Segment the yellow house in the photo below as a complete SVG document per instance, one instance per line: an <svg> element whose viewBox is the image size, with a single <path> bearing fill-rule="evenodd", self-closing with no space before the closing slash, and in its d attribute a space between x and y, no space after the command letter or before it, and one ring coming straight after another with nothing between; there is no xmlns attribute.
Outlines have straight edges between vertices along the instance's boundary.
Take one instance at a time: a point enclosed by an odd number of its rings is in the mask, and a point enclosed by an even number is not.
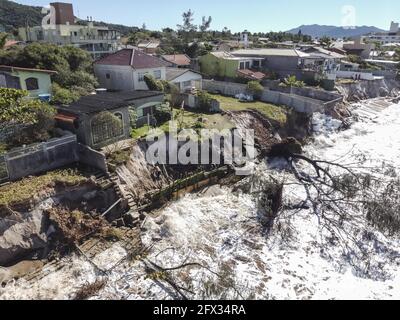
<svg viewBox="0 0 400 320"><path fill-rule="evenodd" d="M34 69L28 68L24 68L9 66L0 66L0 87L14 88L17 89L27 90L30 96L36 98L42 95L51 95L51 75L56 74L57 72L49 70Z"/></svg>

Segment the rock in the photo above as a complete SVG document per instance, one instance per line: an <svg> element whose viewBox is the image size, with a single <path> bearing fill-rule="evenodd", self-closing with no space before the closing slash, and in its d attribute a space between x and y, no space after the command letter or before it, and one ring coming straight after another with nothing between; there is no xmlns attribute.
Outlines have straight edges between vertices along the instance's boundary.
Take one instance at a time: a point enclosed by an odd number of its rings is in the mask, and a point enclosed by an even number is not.
<svg viewBox="0 0 400 320"><path fill-rule="evenodd" d="M6 266L15 262L19 259L31 253L36 250L46 247L47 243L47 234L48 217L42 213L44 211L38 208L31 212L23 215L23 219L21 220L8 223L6 222L2 224L2 230L0 230L0 266ZM5 220L11 220L8 216Z"/></svg>
<svg viewBox="0 0 400 320"><path fill-rule="evenodd" d="M44 262L40 261L23 261L9 268L1 268L0 266L0 284L6 283L11 280L16 279L18 279L34 272L40 269L44 266Z"/></svg>
<svg viewBox="0 0 400 320"><path fill-rule="evenodd" d="M302 147L300 143L294 138L288 138L283 140L283 141L272 146L270 151L268 155L270 157L279 157L288 158L292 156L294 154L302 154Z"/></svg>

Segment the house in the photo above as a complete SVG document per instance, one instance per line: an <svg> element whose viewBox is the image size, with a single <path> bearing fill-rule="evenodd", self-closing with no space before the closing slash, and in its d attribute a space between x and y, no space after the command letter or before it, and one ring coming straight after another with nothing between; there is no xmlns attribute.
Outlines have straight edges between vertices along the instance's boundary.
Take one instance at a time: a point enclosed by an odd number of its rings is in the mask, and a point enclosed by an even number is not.
<svg viewBox="0 0 400 320"><path fill-rule="evenodd" d="M163 60L165 60L168 64L169 67L178 68L190 68L191 64L191 59L185 54L176 54L172 55L163 55L161 56Z"/></svg>
<svg viewBox="0 0 400 320"><path fill-rule="evenodd" d="M96 61L94 65L94 70L95 74L98 79L100 86L109 90L121 91L142 90L149 90L143 77L147 74L153 75L155 79L166 80L166 62L154 56L148 55L140 50L132 49L124 49L115 53Z"/></svg>
<svg viewBox="0 0 400 320"><path fill-rule="evenodd" d="M301 66L303 69L307 68L317 72L321 75L331 80L336 80L336 73L340 70L341 62L347 56L331 51L327 50L321 47L314 46L302 50L311 56L305 58Z"/></svg>
<svg viewBox="0 0 400 320"><path fill-rule="evenodd" d="M238 77L238 71L246 69L258 69L262 67L262 62L264 59L260 57L241 57L236 56L229 52L210 52L210 53L199 58L200 69L202 73L210 77L229 78L234 78Z"/></svg>
<svg viewBox="0 0 400 320"><path fill-rule="evenodd" d="M273 72L282 78L286 77L290 75L295 75L298 79L303 78L304 73L301 67L302 63L306 57L310 57L310 55L306 53L299 50L291 49L278 49L272 48L270 49L248 49L238 50L231 53L235 56L243 59L247 57L253 61L256 61L253 59L262 59L259 63L261 71L269 72Z"/></svg>
<svg viewBox="0 0 400 320"><path fill-rule="evenodd" d="M382 45L395 43L400 44L400 25L399 23L391 22L390 30L387 32L374 33L370 35L364 37L364 41L365 40L369 42L376 42Z"/></svg>
<svg viewBox="0 0 400 320"><path fill-rule="evenodd" d="M19 28L19 38L25 42L41 42L52 43L58 45L73 45L89 52L94 58L98 58L110 53L115 52L121 40L121 36L119 32L104 26L95 26L91 18L88 17L87 21L82 20L77 24L72 4L66 3L56 2L50 4L49 14L43 18L42 25L39 26Z"/></svg>
<svg viewBox="0 0 400 320"><path fill-rule="evenodd" d="M177 85L181 92L185 92L188 88L189 89L195 88L201 90L202 88L202 75L199 73L188 69L176 68L167 68L166 75L167 81L168 81Z"/></svg>
<svg viewBox="0 0 400 320"><path fill-rule="evenodd" d="M51 95L51 76L57 73L57 72L49 70L45 70L28 68L24 68L9 66L0 66L0 87L12 88L26 90L28 91L30 96L36 98L42 95Z"/></svg>
<svg viewBox="0 0 400 320"><path fill-rule="evenodd" d="M160 46L160 41L156 40L152 40L148 41L143 41L138 44L138 48L144 52L148 54L156 54Z"/></svg>
<svg viewBox="0 0 400 320"><path fill-rule="evenodd" d="M364 59L368 59L370 56L372 51L375 50L376 46L374 43L363 43L361 37L357 37L354 41L348 42L343 42L342 45L343 50L345 50L348 55L355 55L359 56Z"/></svg>
<svg viewBox="0 0 400 320"><path fill-rule="evenodd" d="M247 58L251 60L251 64L252 68L258 67L259 71L263 71L267 73L276 73L280 78L284 78L288 76L293 75L301 80L308 81L317 80L317 78L325 77L329 73L333 73L339 69L340 59L344 56L319 48L311 48L309 53L294 49L286 49L269 48L265 49L250 49L238 50L231 53L234 56L241 59ZM252 69L246 67L246 69Z"/></svg>
<svg viewBox="0 0 400 320"><path fill-rule="evenodd" d="M129 91L125 92L107 92L86 96L68 106L63 106L57 107L58 113L55 118L59 127L72 132L76 134L79 142L95 149L99 149L107 145L130 137L131 130L132 112L135 113L136 126L140 127L149 122L154 123L154 119L153 115L155 110L164 100L164 94L160 92L148 91ZM121 126L115 126L109 117L104 116L106 114L111 114L121 121Z"/></svg>

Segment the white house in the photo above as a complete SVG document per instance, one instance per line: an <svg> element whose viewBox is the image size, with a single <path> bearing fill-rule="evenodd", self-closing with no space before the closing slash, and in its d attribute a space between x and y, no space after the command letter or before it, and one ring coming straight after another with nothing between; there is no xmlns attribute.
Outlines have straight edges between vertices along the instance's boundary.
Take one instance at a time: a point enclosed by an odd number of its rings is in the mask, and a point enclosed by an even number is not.
<svg viewBox="0 0 400 320"><path fill-rule="evenodd" d="M156 57L147 54L139 50L133 49L122 49L122 50L103 58L95 62L94 67L95 74L101 86L110 90L124 91L139 90L149 90L144 80L144 76L147 74L153 75L157 79L166 80L166 69L167 63Z"/></svg>
<svg viewBox="0 0 400 320"><path fill-rule="evenodd" d="M192 70L179 68L167 68L166 73L166 80L173 83L177 85L182 92L188 89L195 88L201 90L202 88L202 75L199 73Z"/></svg>

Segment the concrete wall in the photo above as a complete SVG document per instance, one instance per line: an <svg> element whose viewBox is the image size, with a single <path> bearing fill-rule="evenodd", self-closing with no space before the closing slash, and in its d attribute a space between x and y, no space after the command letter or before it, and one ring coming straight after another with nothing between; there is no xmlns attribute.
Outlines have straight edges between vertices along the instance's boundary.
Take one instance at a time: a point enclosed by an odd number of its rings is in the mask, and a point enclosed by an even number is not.
<svg viewBox="0 0 400 320"><path fill-rule="evenodd" d="M154 76L154 71L160 71L162 80L166 80L166 68L164 67L161 68L145 69L136 70L129 66L125 66L103 65L95 64L94 67L95 74L98 80L101 87L106 88L110 90L122 91L139 90L148 90L147 84L143 81L139 81L139 73L147 74L146 73L150 74ZM109 75L109 79L107 78L107 74Z"/></svg>
<svg viewBox="0 0 400 320"><path fill-rule="evenodd" d="M115 66L101 65L95 64L94 67L95 74L98 80L101 87L106 88L110 90L115 90L128 91L134 89L134 70L129 66ZM107 74L110 74L110 79L107 79Z"/></svg>
<svg viewBox="0 0 400 320"><path fill-rule="evenodd" d="M297 95L284 93L267 89L264 89L261 100L265 102L274 104L279 105L284 105L292 108L299 112L310 114L316 112L323 112L325 109L325 102L321 100L318 100ZM203 89L212 92L217 92L229 96L234 96L238 94L246 92L247 85L235 83L215 81L211 80L203 80Z"/></svg>
<svg viewBox="0 0 400 320"><path fill-rule="evenodd" d="M31 175L37 174L69 165L78 161L77 144L76 136L72 135L57 139L25 148L14 150L4 155L5 160L7 167L9 176L9 180L13 181Z"/></svg>
<svg viewBox="0 0 400 320"><path fill-rule="evenodd" d="M27 176L34 175L57 169L63 167L79 162L98 169L104 172L108 171L106 160L104 155L86 146L79 144L75 135L70 134L61 138L54 139L47 142L22 148L16 149L1 156L0 161L1 174L0 177L0 182L9 180L14 181L23 178ZM6 172L2 171L6 168Z"/></svg>
<svg viewBox="0 0 400 320"><path fill-rule="evenodd" d="M79 162L86 165L96 168L104 172L107 172L108 170L107 164L105 156L101 153L95 150L94 150L87 146L80 144L78 144L77 148L78 158Z"/></svg>
<svg viewBox="0 0 400 320"><path fill-rule="evenodd" d="M375 78L375 76L371 73L365 73L357 71L338 71L337 74L337 78L355 79L356 77L361 76L361 80L374 80Z"/></svg>
<svg viewBox="0 0 400 320"><path fill-rule="evenodd" d="M290 94L290 93L298 95L305 97L323 101L328 102L342 98L343 100L343 96L338 93L317 89L305 87L301 88L294 87L292 88L286 87L282 87L275 83L271 83L269 89L274 90L272 91L277 91Z"/></svg>

